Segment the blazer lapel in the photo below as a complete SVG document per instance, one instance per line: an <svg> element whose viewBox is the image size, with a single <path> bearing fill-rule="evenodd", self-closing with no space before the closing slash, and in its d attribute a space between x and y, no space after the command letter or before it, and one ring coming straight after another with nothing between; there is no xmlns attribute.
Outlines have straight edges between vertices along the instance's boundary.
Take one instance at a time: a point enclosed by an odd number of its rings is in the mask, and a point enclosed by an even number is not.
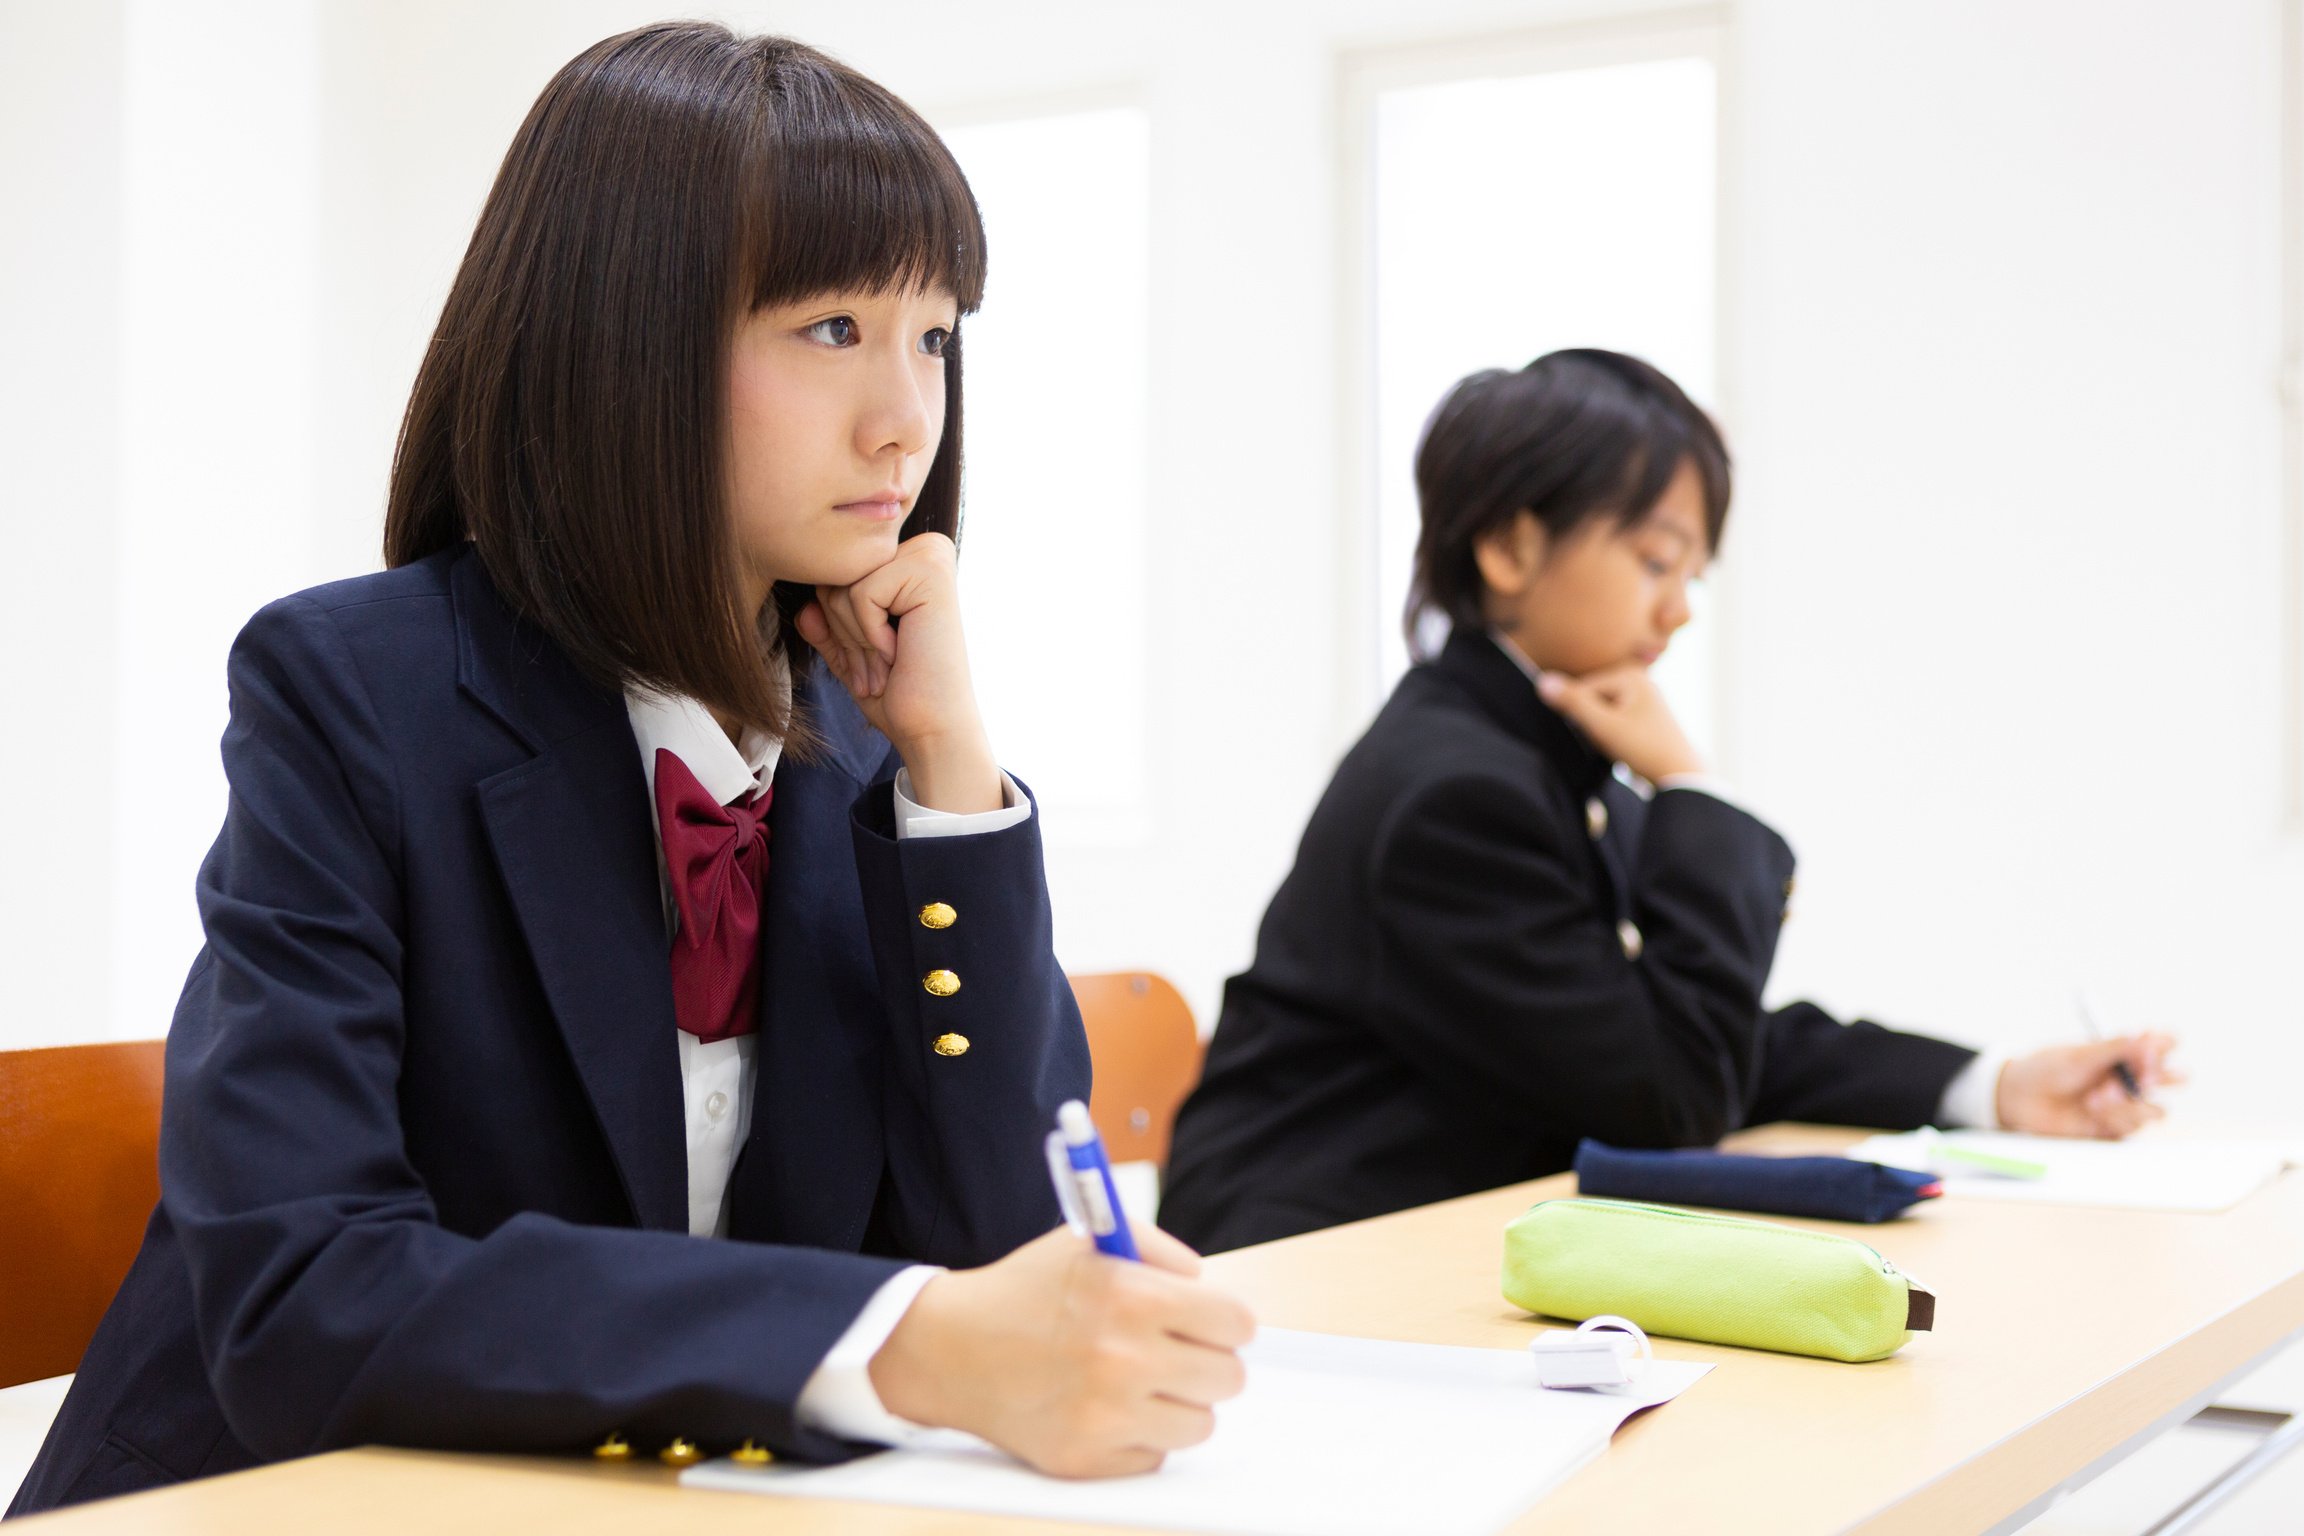
<svg viewBox="0 0 2304 1536"><path fill-rule="evenodd" d="M880 1182L886 1034L855 865L849 813L890 750L837 683L813 663L795 676L795 693L818 733L822 750L810 761L782 758L775 776L764 934L764 983L750 1135L729 1183L730 1233L742 1239L854 1250L862 1243Z"/></svg>
<svg viewBox="0 0 2304 1536"><path fill-rule="evenodd" d="M621 699L582 678L550 642L513 620L474 557L465 558L453 577L461 635L460 682L537 753L531 761L481 780L477 791L489 839L549 1003L620 1172L635 1219L644 1227L684 1231L688 1226L685 1121L664 923L645 780Z"/></svg>

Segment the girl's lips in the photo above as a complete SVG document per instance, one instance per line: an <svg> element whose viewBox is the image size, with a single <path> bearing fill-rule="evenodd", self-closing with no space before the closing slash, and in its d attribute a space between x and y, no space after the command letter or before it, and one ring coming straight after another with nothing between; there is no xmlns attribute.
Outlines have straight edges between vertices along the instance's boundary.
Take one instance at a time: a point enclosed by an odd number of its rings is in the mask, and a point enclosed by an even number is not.
<svg viewBox="0 0 2304 1536"><path fill-rule="evenodd" d="M877 520L897 520L903 516L904 509L901 501L878 499L838 504L835 510Z"/></svg>

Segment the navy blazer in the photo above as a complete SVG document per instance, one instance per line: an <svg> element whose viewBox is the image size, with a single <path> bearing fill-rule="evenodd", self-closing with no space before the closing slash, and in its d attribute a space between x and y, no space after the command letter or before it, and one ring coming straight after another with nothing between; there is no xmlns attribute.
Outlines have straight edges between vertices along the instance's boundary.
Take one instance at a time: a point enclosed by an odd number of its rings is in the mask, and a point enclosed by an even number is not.
<svg viewBox="0 0 2304 1536"><path fill-rule="evenodd" d="M1834 1019L1809 1003L1767 1012L1760 1003L1792 885L1792 850L1763 822L1706 793L1675 790L1645 802L1485 634L1459 628L1435 663L1411 669L1338 770L1264 919L1251 968L1229 982L1202 1076L1174 1128L1161 1224L1207 1253L1565 1171L1582 1136L1631 1147L1705 1146L1739 1125L1793 1118L1909 1129L1932 1118L1945 1088L1973 1053L1945 1041Z"/></svg>
<svg viewBox="0 0 2304 1536"><path fill-rule="evenodd" d="M159 1206L12 1515L356 1443L517 1451L578 1451L619 1430L645 1450L681 1435L714 1450L751 1438L789 1455L832 1460L860 1449L798 1424L793 1406L807 1378L878 1287L908 1260L979 1265L1046 1231L1059 1219L1040 1145L1061 1100L1089 1095L1086 1039L1052 948L1037 817L993 834L897 840L890 747L818 664L795 679L824 750L777 766L753 1119L728 1187L730 1241L688 1235L684 1109L651 808L625 705L509 612L474 554L462 550L274 602L243 630L230 659L229 813L197 883L206 936L168 1037ZM923 990L932 968L962 979L948 998ZM958 913L942 930L915 919L933 901ZM931 1049L947 1033L967 1038L964 1055Z"/></svg>

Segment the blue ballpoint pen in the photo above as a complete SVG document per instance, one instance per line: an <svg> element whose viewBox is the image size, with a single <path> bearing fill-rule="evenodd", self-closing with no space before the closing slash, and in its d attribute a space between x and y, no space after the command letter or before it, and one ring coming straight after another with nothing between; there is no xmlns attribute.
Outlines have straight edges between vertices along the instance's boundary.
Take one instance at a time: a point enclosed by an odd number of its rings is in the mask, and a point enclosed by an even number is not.
<svg viewBox="0 0 2304 1536"><path fill-rule="evenodd" d="M1088 1231L1100 1253L1132 1261L1140 1259L1111 1172L1106 1153L1085 1105L1075 1099L1059 1106L1058 1129L1047 1138L1047 1153L1059 1203L1068 1220Z"/></svg>

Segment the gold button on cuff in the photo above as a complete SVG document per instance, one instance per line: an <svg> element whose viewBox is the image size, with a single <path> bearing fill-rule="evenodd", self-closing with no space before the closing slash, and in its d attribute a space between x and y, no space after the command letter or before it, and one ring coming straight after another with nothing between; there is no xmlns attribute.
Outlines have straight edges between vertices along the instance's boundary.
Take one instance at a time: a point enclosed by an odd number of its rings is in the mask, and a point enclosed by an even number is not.
<svg viewBox="0 0 2304 1536"><path fill-rule="evenodd" d="M659 1453L659 1459L667 1465L683 1468L694 1465L703 1459L703 1453L695 1443L683 1438L676 1438Z"/></svg>
<svg viewBox="0 0 2304 1536"><path fill-rule="evenodd" d="M930 994L940 998L953 996L962 988L960 978L952 971L945 969L935 969L925 974L922 979L923 988Z"/></svg>
<svg viewBox="0 0 2304 1536"><path fill-rule="evenodd" d="M919 909L918 918L923 927L933 930L947 929L955 923L957 914L953 907L944 902L932 902Z"/></svg>
<svg viewBox="0 0 2304 1536"><path fill-rule="evenodd" d="M1602 799L1596 796L1586 801L1585 812L1587 829L1590 839L1597 841L1605 836L1609 822L1607 807Z"/></svg>
<svg viewBox="0 0 2304 1536"><path fill-rule="evenodd" d="M775 1460L773 1453L750 1439L746 1439L741 1446L731 1453L731 1459L741 1465L752 1466L766 1465Z"/></svg>
<svg viewBox="0 0 2304 1536"><path fill-rule="evenodd" d="M631 1445L619 1434L612 1433L592 1450L594 1458L606 1461L622 1461L630 1459L633 1453Z"/></svg>
<svg viewBox="0 0 2304 1536"><path fill-rule="evenodd" d="M965 1054L970 1049L970 1042L966 1036L956 1033L946 1033L937 1037L932 1043L932 1048L937 1054L948 1057L957 1057Z"/></svg>

